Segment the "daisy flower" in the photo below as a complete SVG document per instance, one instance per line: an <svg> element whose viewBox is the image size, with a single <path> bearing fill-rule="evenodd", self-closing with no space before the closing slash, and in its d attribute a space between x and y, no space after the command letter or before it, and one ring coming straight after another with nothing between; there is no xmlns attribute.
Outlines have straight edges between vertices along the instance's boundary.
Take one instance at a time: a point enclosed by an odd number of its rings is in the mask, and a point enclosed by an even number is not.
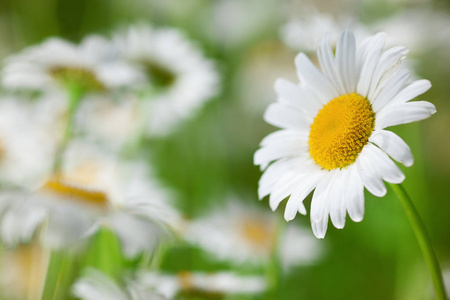
<svg viewBox="0 0 450 300"><path fill-rule="evenodd" d="M143 292L154 292L168 299L203 298L221 298L227 295L252 295L264 292L267 284L264 278L260 276L243 276L230 272L203 273L201 272L190 272L184 271L177 274L170 274L151 272L142 272L138 273L137 277L133 282L136 290Z"/></svg>
<svg viewBox="0 0 450 300"><path fill-rule="evenodd" d="M50 38L39 45L26 48L20 53L6 59L2 74L2 82L5 87L13 89L25 89L40 90L44 88L65 88L69 85L74 85L84 91L95 92L100 92L114 88L128 85L133 83L141 76L133 68L123 61L119 60L118 50L113 43L99 36L87 36L78 46L59 38Z"/></svg>
<svg viewBox="0 0 450 300"><path fill-rule="evenodd" d="M304 53L299 53L295 60L300 83L296 84L283 80L278 80L275 85L279 100L267 108L264 118L269 123L282 129L267 136L261 143L261 147L255 154L253 162L265 171L260 180L258 193L260 198L270 194L269 202L272 209L276 209L282 200L289 196L284 215L286 220L292 220L298 212L307 214L303 202L306 196L314 190L310 215L313 232L319 238L325 238L329 215L335 228L344 228L347 211L353 221L362 221L364 212L364 188L377 197L386 195L386 188L383 182L400 183L406 178L391 158L407 166L413 165L413 157L407 144L396 134L385 129L391 126L408 123L424 119L436 112L434 105L425 101L409 101L431 88L431 84L426 79L408 82L411 72L400 67L401 60L409 51L403 47L394 47L383 52L385 33L379 33L364 40L361 44L357 45L353 33L346 29L338 39L335 55L330 45L329 36L325 36L319 44L317 52L321 69L316 68Z"/></svg>
<svg viewBox="0 0 450 300"><path fill-rule="evenodd" d="M124 34L116 35L116 40L121 49L124 59L146 74L153 92L146 96L146 120L148 120L147 129L150 134L163 135L171 131L182 120L186 119L200 109L205 102L215 95L218 91L219 76L212 61L206 59L197 47L193 44L179 31L167 28L157 29L151 27L142 26L129 28Z"/></svg>
<svg viewBox="0 0 450 300"><path fill-rule="evenodd" d="M42 274L45 274L47 267L42 248L38 245L34 243L29 245L23 245L12 250L3 249L0 258L0 287L2 292L2 296L6 299L34 299L42 293Z"/></svg>
<svg viewBox="0 0 450 300"><path fill-rule="evenodd" d="M45 222L45 227L42 233L43 243L52 248L62 248L79 245L103 225L115 232L122 244L122 250L130 258L144 251L153 249L169 224L176 224L177 214L169 205L170 193L148 174L148 170L143 162L122 162L113 155L108 155L96 147L79 141L73 141L65 153L63 167L60 173L43 179L31 192L14 192L4 193L1 198L0 223L0 234L4 242L10 245L28 241L38 226Z"/></svg>
<svg viewBox="0 0 450 300"><path fill-rule="evenodd" d="M50 171L53 160L55 154L55 150L61 135L56 119L52 125L47 118L42 118L43 114L47 116L56 114L54 107L50 106L48 101L30 102L19 101L13 98L4 98L0 100L0 181L7 186L26 186L41 178L42 174Z"/></svg>
<svg viewBox="0 0 450 300"><path fill-rule="evenodd" d="M338 36L342 29L349 27L351 28L357 37L368 35L368 30L365 25L364 25L357 20L352 19L349 17L342 17L338 19L329 14L319 12L316 8L312 7L309 9L303 9L308 12L303 14L301 18L293 18L281 27L280 32L281 40L289 47L297 51L314 52L320 39L320 38L326 34L330 34L332 36ZM331 41L334 49L335 46L335 41Z"/></svg>
<svg viewBox="0 0 450 300"><path fill-rule="evenodd" d="M73 294L78 298L85 300L164 300L165 298L152 292L142 292L137 290L130 284L120 285L112 279L101 272L94 269L88 269L86 273L83 277L76 281L72 288Z"/></svg>
<svg viewBox="0 0 450 300"><path fill-rule="evenodd" d="M140 104L136 97L129 95L124 95L119 101L112 101L107 97L91 97L82 102L77 111L74 118L74 127L75 135L80 135L86 138L94 140L99 144L106 148L119 151L123 150L124 146L139 138L142 128L144 122L143 113L140 109Z"/></svg>
<svg viewBox="0 0 450 300"><path fill-rule="evenodd" d="M211 212L207 216L191 221L184 234L186 240L192 243L197 244L220 259L229 260L238 264L247 263L254 263L266 264L277 244L277 225L276 216L256 208L244 205L236 200L228 202L227 206L219 208ZM279 250L281 262L285 267L311 263L320 255L320 249L316 240L309 235L305 230L294 224L289 224L280 240Z"/></svg>

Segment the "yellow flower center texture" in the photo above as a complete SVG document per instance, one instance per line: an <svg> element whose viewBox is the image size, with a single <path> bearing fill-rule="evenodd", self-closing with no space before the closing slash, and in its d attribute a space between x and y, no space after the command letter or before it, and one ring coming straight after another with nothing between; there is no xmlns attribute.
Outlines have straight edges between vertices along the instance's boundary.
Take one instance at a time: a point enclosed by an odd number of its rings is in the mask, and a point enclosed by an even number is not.
<svg viewBox="0 0 450 300"><path fill-rule="evenodd" d="M375 115L369 101L363 97L354 93L339 96L330 101L319 111L312 124L310 130L309 140L310 154L314 161L324 169L329 170L340 168L344 168L355 162L357 157L367 143L370 136L374 128Z"/></svg>
<svg viewBox="0 0 450 300"><path fill-rule="evenodd" d="M241 224L242 237L251 244L258 248L266 249L270 249L273 242L272 238L274 234L273 230L271 230L271 226L262 222L258 220L253 220L246 220Z"/></svg>
<svg viewBox="0 0 450 300"><path fill-rule="evenodd" d="M55 178L46 182L42 188L42 191L49 192L57 195L68 200L80 202L97 206L104 208L108 207L108 199L105 193L98 191L91 190L69 184L57 178Z"/></svg>

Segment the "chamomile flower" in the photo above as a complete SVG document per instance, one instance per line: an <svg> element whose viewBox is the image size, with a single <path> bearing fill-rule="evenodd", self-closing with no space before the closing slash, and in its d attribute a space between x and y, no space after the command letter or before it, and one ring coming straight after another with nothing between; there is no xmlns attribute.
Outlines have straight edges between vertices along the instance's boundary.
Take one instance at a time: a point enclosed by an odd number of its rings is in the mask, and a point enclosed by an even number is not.
<svg viewBox="0 0 450 300"><path fill-rule="evenodd" d="M152 292L143 292L138 290L131 284L120 285L112 279L99 271L92 269L88 269L85 275L79 279L77 281L72 287L73 293L76 297L85 300L164 300L165 298Z"/></svg>
<svg viewBox="0 0 450 300"><path fill-rule="evenodd" d="M144 120L143 113L140 109L140 104L136 97L129 95L123 95L122 99L118 101L111 101L111 99L104 97L92 97L81 103L76 113L74 123L75 130L77 135L81 135L90 139L94 140L106 148L110 149L114 149L118 151L123 150L124 146L139 138L142 128Z"/></svg>
<svg viewBox="0 0 450 300"><path fill-rule="evenodd" d="M219 76L213 63L204 57L200 50L193 44L180 32L174 29L165 28L157 29L151 27L142 26L129 28L124 34L116 36L117 42L120 46L125 60L132 64L146 74L152 90L145 98L147 107L146 109L148 122L146 126L150 135L163 135L173 130L179 122L189 117L201 108L203 104L218 92Z"/></svg>
<svg viewBox="0 0 450 300"><path fill-rule="evenodd" d="M240 276L231 272L206 273L194 272L181 272L177 274L160 273L144 271L140 271L134 276L127 276L121 286L119 284L99 271L89 268L85 275L76 282L72 289L74 294L78 297L84 300L110 299L125 300L152 300L198 298L222 297L226 295L247 295L258 294L264 291L266 287L264 278L257 276Z"/></svg>
<svg viewBox="0 0 450 300"><path fill-rule="evenodd" d="M300 18L293 18L281 27L280 32L281 40L289 47L297 51L311 52L315 51L317 45L321 37L328 33L332 36L337 36L341 30L347 27L352 28L357 37L362 36L367 36L369 31L363 24L356 20L346 17L336 18L330 14L318 12L316 8L312 7ZM332 46L335 46L335 41L332 41Z"/></svg>
<svg viewBox="0 0 450 300"><path fill-rule="evenodd" d="M8 244L12 245L29 240L39 224L45 221L45 227L42 234L44 244L52 248L63 248L71 246L77 246L101 226L105 226L115 232L122 244L122 249L127 256L132 257L143 251L152 250L166 230L167 225L177 220L177 213L168 205L170 193L148 174L143 162L123 162L91 145L75 141L68 148L65 154L63 168L60 173L46 178L30 192L10 193L3 195L0 222L1 237Z"/></svg>
<svg viewBox="0 0 450 300"><path fill-rule="evenodd" d="M279 240L279 250L281 263L286 267L295 265L310 264L320 255L320 248L316 240L300 227L290 223L281 237L277 237L277 225L276 216L260 209L244 205L236 199L228 203L226 207L222 207L210 212L207 216L191 221L184 235L187 241L200 246L220 259L229 260L238 264L246 263L265 264L270 257Z"/></svg>
<svg viewBox="0 0 450 300"><path fill-rule="evenodd" d="M36 102L29 102L19 101L14 98L4 98L0 100L0 180L3 185L12 186L26 186L39 179L44 173L51 171L51 165L61 133L57 125L57 118L53 125L46 119L41 118L42 115L56 115L55 107L48 107L48 101Z"/></svg>
<svg viewBox="0 0 450 300"><path fill-rule="evenodd" d="M20 299L35 298L42 293L42 282L45 278L41 275L45 273L47 266L43 249L38 244L34 243L29 245L21 245L21 246L11 250L2 249L2 254L0 257L0 287L2 291L2 297L9 299Z"/></svg>
<svg viewBox="0 0 450 300"><path fill-rule="evenodd" d="M386 188L383 182L400 183L406 178L391 158L407 166L413 165L413 157L407 144L396 134L385 129L391 126L413 122L427 118L436 111L434 105L425 101L409 101L431 88L428 80L419 80L409 83L410 72L398 66L408 51L405 47L394 47L383 52L385 33L379 33L364 40L361 44L357 45L353 34L349 29L340 34L334 55L327 35L322 39L317 50L321 70L317 69L304 53L299 53L295 60L300 83L296 84L283 80L276 81L275 87L279 100L267 108L264 118L267 122L283 129L266 136L261 143L261 148L255 153L254 162L265 171L260 180L258 193L260 198L270 194L269 202L272 209L276 209L282 200L289 196L284 216L286 220L292 220L298 212L306 214L303 199L315 189L312 200L310 217L314 234L319 238L325 237L329 217L336 228L344 228L347 211L353 221L362 221L364 212L364 188L377 197L386 195Z"/></svg>
<svg viewBox="0 0 450 300"><path fill-rule="evenodd" d="M260 276L243 276L230 272L203 273L199 272L192 272L184 271L177 274L171 274L151 272L142 272L138 273L137 278L133 281L136 290L143 292L154 292L159 295L161 295L168 299L203 298L221 298L227 295L252 295L259 294L265 291L267 285L265 279Z"/></svg>
<svg viewBox="0 0 450 300"><path fill-rule="evenodd" d="M102 92L109 89L134 83L141 76L132 67L119 59L118 50L113 43L99 36L88 36L78 46L59 38L51 38L38 45L27 48L20 53L6 59L2 75L2 82L5 87L12 89L25 89L40 90L48 88L64 88L68 85L74 85L84 91L95 92Z"/></svg>

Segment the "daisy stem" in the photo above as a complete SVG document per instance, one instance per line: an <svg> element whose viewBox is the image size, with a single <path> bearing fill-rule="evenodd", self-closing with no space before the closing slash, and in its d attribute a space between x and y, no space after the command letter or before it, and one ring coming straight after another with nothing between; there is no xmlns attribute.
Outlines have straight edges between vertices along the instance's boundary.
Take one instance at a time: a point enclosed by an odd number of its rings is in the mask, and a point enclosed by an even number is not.
<svg viewBox="0 0 450 300"><path fill-rule="evenodd" d="M56 155L55 163L54 168L54 172L57 173L61 170L63 157L66 148L71 138L73 131L73 125L75 114L79 105L80 101L84 94L84 90L77 85L68 85L67 89L69 96L69 105L67 113L66 125L64 135Z"/></svg>
<svg viewBox="0 0 450 300"><path fill-rule="evenodd" d="M277 222L274 235L271 257L268 263L267 272L267 280L268 288L267 299L272 299L274 300L279 299L278 295L278 290L280 282L281 273L280 248L280 244L281 240L286 224L286 222L282 216L277 216Z"/></svg>
<svg viewBox="0 0 450 300"><path fill-rule="evenodd" d="M437 299L440 300L447 300L443 279L438 260L433 249L431 240L427 233L425 226L418 212L406 191L400 184L390 184L395 193L402 203L414 231L424 257L431 274L432 279Z"/></svg>

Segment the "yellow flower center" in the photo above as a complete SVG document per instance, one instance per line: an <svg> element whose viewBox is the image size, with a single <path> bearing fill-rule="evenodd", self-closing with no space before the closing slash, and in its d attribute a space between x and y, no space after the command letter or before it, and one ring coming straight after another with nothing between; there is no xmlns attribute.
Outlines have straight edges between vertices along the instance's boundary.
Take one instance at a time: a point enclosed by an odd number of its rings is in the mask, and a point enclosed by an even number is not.
<svg viewBox="0 0 450 300"><path fill-rule="evenodd" d="M55 177L46 182L41 189L42 191L51 193L55 195L59 196L65 199L79 202L104 208L108 207L108 199L105 193L98 191L88 189L68 183L57 177Z"/></svg>
<svg viewBox="0 0 450 300"><path fill-rule="evenodd" d="M324 169L331 170L337 168L343 168L348 166L353 163L366 144L373 130L374 126L375 115L369 101L363 97L354 93L339 96L328 103L319 111L311 126L309 140L310 154L314 161Z"/></svg>
<svg viewBox="0 0 450 300"><path fill-rule="evenodd" d="M50 74L59 82L64 85L74 85L85 91L104 91L105 87L99 80L93 72L88 69L80 67L66 66L56 66L49 70Z"/></svg>
<svg viewBox="0 0 450 300"><path fill-rule="evenodd" d="M241 224L242 228L241 227L242 232L241 233L243 238L247 241L253 245L258 248L266 249L270 249L272 242L273 231L271 228L271 226L262 222L258 222L258 220L253 220L249 219L251 220L246 220Z"/></svg>
<svg viewBox="0 0 450 300"><path fill-rule="evenodd" d="M6 155L6 152L3 145L2 141L0 139L0 161L1 163L4 159Z"/></svg>

